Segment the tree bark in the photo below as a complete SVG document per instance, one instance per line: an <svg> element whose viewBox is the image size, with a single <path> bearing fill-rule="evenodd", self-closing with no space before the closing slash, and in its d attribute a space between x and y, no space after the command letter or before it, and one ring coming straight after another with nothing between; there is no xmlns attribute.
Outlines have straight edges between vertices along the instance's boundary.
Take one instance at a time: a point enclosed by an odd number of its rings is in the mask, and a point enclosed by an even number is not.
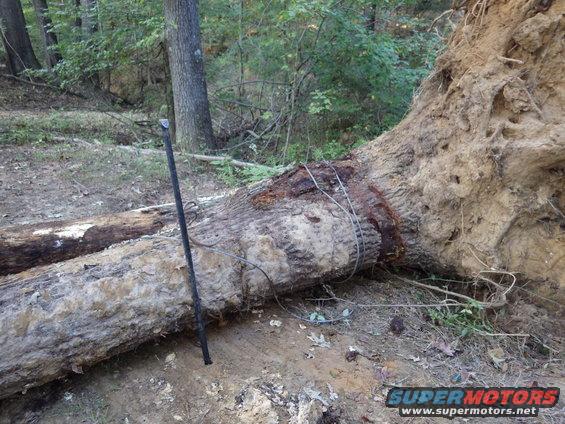
<svg viewBox="0 0 565 424"><path fill-rule="evenodd" d="M99 25L98 22L98 4L97 0L80 0L81 7L80 14L80 21L82 37L82 40L87 42L89 48L95 49L96 45L90 42L94 35L98 30ZM101 89L100 75L96 70L85 75L86 80L91 83L94 89Z"/></svg>
<svg viewBox="0 0 565 424"><path fill-rule="evenodd" d="M195 152L202 149L209 149L213 150L217 147L213 132L204 68L204 62L197 5L197 0L165 0L164 4L168 53L174 98L174 107L177 143L183 148Z"/></svg>
<svg viewBox="0 0 565 424"><path fill-rule="evenodd" d="M175 218L173 204L137 210L89 218L61 221L45 222L20 226L0 228L0 275L13 274L37 266L61 261L101 250L111 245L127 240L158 232L167 224L174 222Z"/></svg>
<svg viewBox="0 0 565 424"><path fill-rule="evenodd" d="M77 34L79 34L77 38L80 40L80 33L82 29L82 21L81 4L81 0L74 0L75 4L75 19L73 25L75 30Z"/></svg>
<svg viewBox="0 0 565 424"><path fill-rule="evenodd" d="M12 75L16 76L28 69L39 69L40 65L34 53L27 29L25 20L21 4L19 0L0 0L0 19L1 21L0 30L4 47L6 52L8 70Z"/></svg>
<svg viewBox="0 0 565 424"><path fill-rule="evenodd" d="M565 80L555 70L564 67L562 18L565 1L559 0L541 13L534 4L513 0L470 3L468 14L451 37L447 50L437 61L435 71L424 84L412 111L399 126L358 150L342 161L304 165L252 188L242 189L205 213L190 234L210 247L194 246L195 266L205 312L211 317L235 310L243 310L271 296L326 281L345 278L353 273L383 263L415 267L433 272L473 276L480 272L511 273L525 280L553 282L561 299L564 284L563 234L565 135L562 111L565 106ZM105 251L0 278L0 398L64 375L165 333L191 325L192 304L180 239L154 235L113 246Z"/></svg>
<svg viewBox="0 0 565 424"><path fill-rule="evenodd" d="M406 246L411 246L411 255L419 250L412 245L413 234L408 225L401 231L397 218L376 186L364 180L363 169L356 160L333 163L337 175L329 165L311 165L308 169L314 177L315 183L305 168L299 168L252 189L245 189L209 210L190 234L213 248L194 246L194 261L204 309L210 317L231 311L244 310L274 295L274 289L279 294L350 274L355 270L367 269L378 263L393 262L402 263ZM0 279L0 389L0 397L37 385L137 345L144 341L191 324L192 302L187 285L185 264L180 239L150 236L114 246L107 250L45 267L40 267ZM358 214L359 222L345 211L348 204L336 174L347 189L349 198ZM337 206L317 188L317 184L343 206ZM249 263L262 267L261 272Z"/></svg>
<svg viewBox="0 0 565 424"><path fill-rule="evenodd" d="M99 251L120 242L159 232L168 225L176 222L173 203L169 203L118 213L68 220L45 222L0 228L0 275L14 274L34 267L58 262ZM224 195L196 199L185 206L187 221L191 221L205 210L221 200Z"/></svg>
<svg viewBox="0 0 565 424"><path fill-rule="evenodd" d="M87 40L91 38L94 33L97 32L98 28L97 0L81 0L81 4L82 8L81 13L81 26L83 37L83 39Z"/></svg>
<svg viewBox="0 0 565 424"><path fill-rule="evenodd" d="M163 56L163 65L165 78L166 90L167 117L169 121L169 128L172 142L176 144L176 123L175 119L174 96L172 84L172 80L170 66L169 49L165 40L162 46Z"/></svg>
<svg viewBox="0 0 565 424"><path fill-rule="evenodd" d="M41 35L46 63L49 68L53 68L58 63L62 60L62 58L58 50L58 42L56 34L53 30L53 27L51 19L49 15L47 0L33 0L33 4L35 9L38 25Z"/></svg>

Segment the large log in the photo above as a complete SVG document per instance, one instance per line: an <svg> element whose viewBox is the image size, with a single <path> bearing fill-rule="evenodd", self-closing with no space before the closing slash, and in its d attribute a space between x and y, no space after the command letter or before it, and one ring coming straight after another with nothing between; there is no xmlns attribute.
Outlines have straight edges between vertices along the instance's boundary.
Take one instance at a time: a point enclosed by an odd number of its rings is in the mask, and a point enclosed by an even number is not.
<svg viewBox="0 0 565 424"><path fill-rule="evenodd" d="M296 169L251 190L242 190L222 204L207 211L206 216L193 230L193 236L207 244L215 244L212 248L195 247L195 267L201 291L203 309L211 317L234 310L243 310L274 295L340 277L382 263L403 260L406 247L410 246L410 256L419 250L413 245L413 232L408 225L400 229L398 218L390 208L377 186L365 180L359 162L353 159L329 165L319 164ZM192 301L186 283L185 261L179 239L160 236L148 236L142 239L128 241L98 253L4 277L0 286L0 397L24 390L131 348L158 335L177 330L190 323ZM358 218L352 216L340 181L345 189ZM341 206L329 199L320 189L335 199Z"/></svg>
<svg viewBox="0 0 565 424"><path fill-rule="evenodd" d="M346 276L384 262L470 276L484 270L502 270L536 282L564 283L563 238L565 131L562 112L565 107L565 75L554 71L564 67L562 18L565 0L546 5L518 0L469 2L469 11L451 38L448 49L437 61L436 70L425 83L411 113L395 129L353 153L348 159L330 164L323 163L298 168L254 188L242 190L206 212L192 230L193 236L213 248L195 247L195 264L205 310L209 317L244 309L273 295ZM186 286L182 248L178 239L154 235L112 246L104 251L0 278L0 398L50 380L156 337L190 324L192 300Z"/></svg>
<svg viewBox="0 0 565 424"><path fill-rule="evenodd" d="M175 218L173 204L159 207L136 210L87 218L59 221L44 222L33 224L0 228L0 276L19 272L37 266L61 261L101 250L113 244L148 234L154 234L163 228L166 224L174 222Z"/></svg>
<svg viewBox="0 0 565 424"><path fill-rule="evenodd" d="M0 275L6 275L20 272L33 267L58 262L102 250L114 244L146 235L154 234L176 221L174 203L141 208L129 211L92 217L57 221L51 221L0 228ZM207 207L220 200L224 196L220 195L200 198L186 205L185 212L190 220Z"/></svg>

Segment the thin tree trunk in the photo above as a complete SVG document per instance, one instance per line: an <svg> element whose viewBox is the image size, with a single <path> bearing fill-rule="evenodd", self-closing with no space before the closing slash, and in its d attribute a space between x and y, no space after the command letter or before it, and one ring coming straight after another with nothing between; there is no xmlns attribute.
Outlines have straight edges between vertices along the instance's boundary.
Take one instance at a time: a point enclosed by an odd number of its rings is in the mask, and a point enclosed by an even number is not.
<svg viewBox="0 0 565 424"><path fill-rule="evenodd" d="M175 115L174 96L172 84L172 80L170 66L169 50L167 46L167 42L165 41L162 48L163 54L163 62L165 78L166 92L167 116L169 120L169 127L172 141L176 144L176 124Z"/></svg>
<svg viewBox="0 0 565 424"><path fill-rule="evenodd" d="M25 20L21 4L19 0L0 0L0 31L7 58L7 62L8 70L12 75L16 76L28 69L38 69L41 67L34 53L27 29Z"/></svg>
<svg viewBox="0 0 565 424"><path fill-rule="evenodd" d="M365 21L365 27L368 32L376 32L377 26L377 4L371 4L364 9L363 14L363 18Z"/></svg>
<svg viewBox="0 0 565 424"><path fill-rule="evenodd" d="M201 40L199 18L196 0L164 0L166 25L167 43L174 98L174 105L176 120L176 135L177 143L183 148L194 152L201 149L216 149L216 141L213 133L204 67L204 60Z"/></svg>
<svg viewBox="0 0 565 424"><path fill-rule="evenodd" d="M82 19L81 4L81 0L74 0L75 4L75 13L76 13L74 22L73 24L77 34L81 33L82 29ZM80 35L76 38L81 39Z"/></svg>
<svg viewBox="0 0 565 424"><path fill-rule="evenodd" d="M83 35L83 38L87 40L91 38L94 33L98 31L97 0L81 0L82 9L81 18L81 27Z"/></svg>
<svg viewBox="0 0 565 424"><path fill-rule="evenodd" d="M87 41L91 40L93 36L98 30L98 5L97 0L81 0L81 18L80 20L82 36L83 40ZM86 76L97 90L101 87L100 76L98 72L94 72ZM95 47L93 44L91 48Z"/></svg>
<svg viewBox="0 0 565 424"><path fill-rule="evenodd" d="M52 68L63 59L61 56L58 49L58 42L57 37L53 29L51 18L49 16L47 0L33 0L33 4L35 9L39 28L41 35L44 49L45 59L48 67Z"/></svg>

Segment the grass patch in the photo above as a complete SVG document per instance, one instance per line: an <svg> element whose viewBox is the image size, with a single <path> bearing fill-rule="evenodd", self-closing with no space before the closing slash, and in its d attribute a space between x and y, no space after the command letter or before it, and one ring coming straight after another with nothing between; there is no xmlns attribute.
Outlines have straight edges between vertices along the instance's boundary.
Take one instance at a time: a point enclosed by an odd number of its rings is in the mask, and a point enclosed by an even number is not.
<svg viewBox="0 0 565 424"><path fill-rule="evenodd" d="M82 138L87 140L94 139L106 144L132 144L136 139L132 129L127 125L101 112L53 111L55 112L32 114L22 113L0 117L0 144L21 145L42 143L49 144L54 142L52 137L59 136L65 136Z"/></svg>
<svg viewBox="0 0 565 424"><path fill-rule="evenodd" d="M493 332L493 328L487 318L484 310L479 302L471 302L461 307L455 307L452 309L428 309L427 313L434 325L447 327L453 329L462 337L477 333L485 332L489 333Z"/></svg>
<svg viewBox="0 0 565 424"><path fill-rule="evenodd" d="M270 166L258 166L242 168L235 167L230 161L218 161L211 163L214 165L217 175L223 182L229 186L234 187L264 180L280 174L286 168L281 165L269 167Z"/></svg>

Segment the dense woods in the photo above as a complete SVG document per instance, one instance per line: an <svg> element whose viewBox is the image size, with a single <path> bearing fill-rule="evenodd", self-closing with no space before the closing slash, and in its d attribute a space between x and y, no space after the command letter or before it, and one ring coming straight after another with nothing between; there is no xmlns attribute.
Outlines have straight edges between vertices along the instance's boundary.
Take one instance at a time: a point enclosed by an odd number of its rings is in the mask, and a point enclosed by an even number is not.
<svg viewBox="0 0 565 424"><path fill-rule="evenodd" d="M0 16L2 19L2 38L6 59L7 67L10 73L14 75L18 75L29 70L36 70L40 68L39 62L35 56L28 33L22 7L19 0L4 0L0 5Z"/></svg>
<svg viewBox="0 0 565 424"><path fill-rule="evenodd" d="M448 5L448 1L432 0L387 1L361 0L338 2L331 0L301 1L206 1L199 4L202 38L198 35L195 1L165 1L156 0L138 1L131 0L71 1L62 2L11 0L2 3L23 7L35 53L43 61L41 70L29 45L23 49L29 57L26 67L15 68L13 72L76 91L84 91L85 82L111 94L110 100L134 105L157 116L168 115L172 121L175 106L184 118L178 123L179 137L200 140L190 147L191 152L226 148L233 155L272 165L312 159L336 158L393 126L405 113L420 81L428 74L445 35L454 23L446 17L433 21ZM202 39L201 55L183 57L177 45L179 41L190 43L189 51L198 52ZM26 41L24 22L20 20L20 29L4 31ZM167 20L170 28L195 30L178 41L184 31L170 30L168 43L165 36ZM192 142L187 139L178 142L186 148ZM224 169L224 173L237 175L238 170ZM175 86L177 94L173 102L170 90ZM211 110L211 120L206 95L206 83ZM14 22L4 11L2 19ZM176 78L177 72L183 72L184 78ZM184 94L189 86L191 95Z"/></svg>

